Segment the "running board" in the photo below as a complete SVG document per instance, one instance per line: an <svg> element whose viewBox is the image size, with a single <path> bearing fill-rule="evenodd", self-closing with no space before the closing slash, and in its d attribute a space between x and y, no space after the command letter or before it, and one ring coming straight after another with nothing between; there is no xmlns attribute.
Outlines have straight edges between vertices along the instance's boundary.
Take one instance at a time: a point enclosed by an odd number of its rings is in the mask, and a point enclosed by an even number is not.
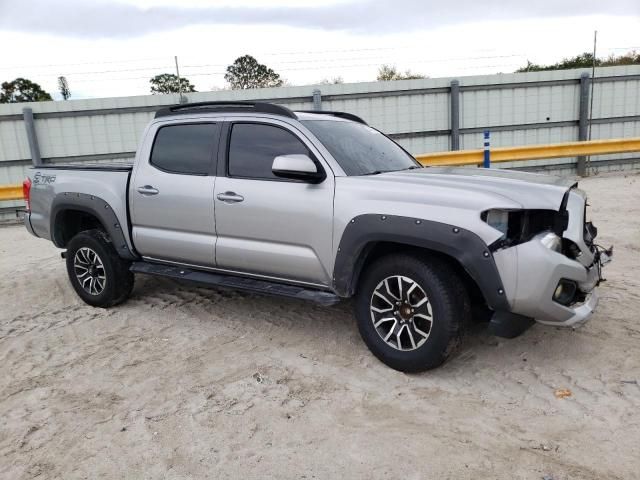
<svg viewBox="0 0 640 480"><path fill-rule="evenodd" d="M166 277L211 286L252 292L261 294L286 297L310 301L323 306L330 306L340 302L341 298L330 292L263 280L224 274L195 270L174 266L139 261L132 264L130 268L132 272Z"/></svg>

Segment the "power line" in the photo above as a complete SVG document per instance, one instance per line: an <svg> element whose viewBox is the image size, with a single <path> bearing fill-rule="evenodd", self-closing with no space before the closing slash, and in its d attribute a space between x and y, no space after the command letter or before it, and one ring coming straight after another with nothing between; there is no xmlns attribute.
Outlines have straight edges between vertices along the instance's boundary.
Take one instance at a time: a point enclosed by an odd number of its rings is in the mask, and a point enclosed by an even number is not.
<svg viewBox="0 0 640 480"><path fill-rule="evenodd" d="M0 66L0 70L14 69L45 68L58 68L68 66L100 65L105 64L113 64L128 63L145 61L165 59L169 57L148 57L148 58L120 60L106 61L82 62L78 63L56 64L31 65L11 66Z"/></svg>
<svg viewBox="0 0 640 480"><path fill-rule="evenodd" d="M640 49L640 46L628 46L626 47L601 47L601 49L608 50L631 50Z"/></svg>
<svg viewBox="0 0 640 480"><path fill-rule="evenodd" d="M370 63L368 64L345 64L330 66L323 65L311 68L295 68L280 70L281 71L301 71L336 70L338 69L343 70L366 67L379 66L379 63ZM456 71L465 70L480 70L490 68L512 68L517 65L513 63L503 63L501 64L493 64L469 65L456 68ZM202 77L213 76L222 76L226 74L226 71L209 71L211 72L190 73L181 75L182 78ZM150 79L149 76L137 76L133 77L121 77L101 78L101 82L106 82L132 80ZM74 81L71 83L95 83L94 79L75 80L69 73L68 78Z"/></svg>
<svg viewBox="0 0 640 480"><path fill-rule="evenodd" d="M0 70L17 69L42 68L56 68L70 66L93 65L127 63L142 61L157 60L170 60L169 56L165 57L151 57L136 59L105 61L83 62L79 63L53 64L31 65L5 66L0 66ZM397 46L393 47L382 47L355 49L327 50L303 51L280 52L274 53L261 52L259 55L270 56L297 55L306 55L351 52L380 51L387 50L394 50L410 48L412 46ZM208 65L211 66L223 66L221 65Z"/></svg>
<svg viewBox="0 0 640 480"><path fill-rule="evenodd" d="M412 61L415 63L447 63L459 61L482 59L512 58L515 57L525 57L525 54L511 54L507 55L479 56L430 59L423 59L416 62L414 59L400 59L396 58L388 61L388 63L396 63L399 61ZM274 65L298 64L309 63L317 64L319 62L338 62L362 60L371 60L378 59L379 62L383 63L387 62L379 57L361 57L347 58L338 58L334 60L330 59L322 60L315 59L307 60L283 61L274 63ZM185 68L197 68L220 67L226 67L228 64L200 64L198 65L184 65Z"/></svg>
<svg viewBox="0 0 640 480"><path fill-rule="evenodd" d="M4 65L0 66L0 70L22 69L45 68L55 68L75 66L111 64L123 64L137 62L160 60L166 60L168 65L171 65L171 56L161 56L119 60L108 60L53 64L17 65L8 66ZM272 52L255 52L256 55L262 55L272 57L291 55L316 55L338 53L346 53L379 51L402 50L416 48L416 45L399 45L388 47L378 47L347 49L325 50L304 50L270 53ZM629 50L640 49L640 46L629 46L601 47L601 50ZM510 55L488 55L490 56L468 57L463 57L459 59L463 60L469 58L501 58ZM482 49L477 52L491 51L494 49ZM315 60L301 60L301 62L315 62ZM207 66L223 66L218 64L207 64ZM515 55L527 55L525 54L512 54Z"/></svg>
<svg viewBox="0 0 640 480"><path fill-rule="evenodd" d="M334 60L330 59L313 61L314 67L308 67L304 66L297 68L277 68L281 71L287 71L314 70L333 67L338 68L345 66L363 66L380 65L388 63L407 62L414 64L437 63L449 63L461 61L466 61L511 58L524 58L524 54L511 54L509 55L462 57L443 59L423 59L419 60L410 58L403 58L387 59L376 57L339 58ZM88 71L64 72L68 76L83 76L100 75L112 73L171 70L173 68L166 66L154 66L150 67ZM183 68L199 69L203 68L216 67L226 68L228 64L200 64L198 65L184 65ZM311 62L307 60L300 61L280 62L284 64L299 65ZM375 61L375 64L369 63L351 63L358 60L366 60ZM59 72L40 75L44 75L57 76ZM341 62L350 62L347 65ZM192 73L191 76L198 74Z"/></svg>
<svg viewBox="0 0 640 480"><path fill-rule="evenodd" d="M29 65L0 66L0 70L15 70L24 69L35 75L34 69L55 69L57 74L66 67L93 65L114 65L148 61L167 60L167 65L135 68L113 69L94 71L64 72L68 75L102 74L109 73L172 69L171 57L151 57L121 60L110 60L72 63ZM370 48L334 50L296 51L272 53L263 53L263 55L273 57L289 55L315 55L337 53L372 52L406 49L416 47L412 46L380 47ZM448 58L421 59L418 63L447 63L470 60L518 57L527 57L526 53L513 53L505 55L482 55ZM285 65L315 63L324 60L312 59L297 59L295 60L279 60L274 62L275 65ZM204 63L202 64L185 64L183 68L196 68L225 67L229 64L216 64ZM601 50L613 51L640 49L640 46L628 46L624 47L601 47ZM363 56L346 58L337 58L336 61L343 61L362 60ZM396 63L401 60L397 58L386 60L378 60L383 63ZM417 63L411 59L407 59L403 61ZM372 60L379 57L363 57Z"/></svg>
<svg viewBox="0 0 640 480"><path fill-rule="evenodd" d="M515 57L524 57L524 54L515 53L506 55L477 56L423 59L416 62L416 59L402 59L397 58L386 60L379 57L357 57L317 60L296 60L275 62L276 65L291 65L311 63L316 64L319 62L330 63L361 60L375 60L381 63L396 63L399 61L404 61L418 63L447 63L459 61L482 59L510 58ZM79 71L65 71L65 75L83 75L128 72L156 70L172 69L172 65L168 65L151 66L147 67L101 70ZM220 67L225 68L230 64L187 64L182 68L199 68ZM56 66L56 75L63 69L57 68L62 66L79 65L88 65L86 64L61 64ZM12 67L0 67L0 69L7 69ZM104 64L101 62L94 62L93 64ZM44 73L40 75L46 75L49 73ZM116 63L114 62L103 62L106 63ZM17 69L22 67L13 67Z"/></svg>

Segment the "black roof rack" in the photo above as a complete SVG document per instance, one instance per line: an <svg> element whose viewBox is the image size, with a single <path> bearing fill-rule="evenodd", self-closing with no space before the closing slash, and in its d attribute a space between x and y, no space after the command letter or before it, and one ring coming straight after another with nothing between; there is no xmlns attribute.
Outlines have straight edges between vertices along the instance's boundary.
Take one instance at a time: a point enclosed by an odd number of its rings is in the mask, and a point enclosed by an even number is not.
<svg viewBox="0 0 640 480"><path fill-rule="evenodd" d="M307 113L318 114L329 115L357 122L362 124L367 125L367 124L362 118L350 113L345 112L333 111L309 110L300 110L299 113Z"/></svg>
<svg viewBox="0 0 640 480"><path fill-rule="evenodd" d="M246 112L267 113L279 115L297 119L296 113L285 107L269 103L244 101L218 101L214 102L208 102L190 103L175 105L160 109L155 113L155 118L182 114L197 113L238 112Z"/></svg>

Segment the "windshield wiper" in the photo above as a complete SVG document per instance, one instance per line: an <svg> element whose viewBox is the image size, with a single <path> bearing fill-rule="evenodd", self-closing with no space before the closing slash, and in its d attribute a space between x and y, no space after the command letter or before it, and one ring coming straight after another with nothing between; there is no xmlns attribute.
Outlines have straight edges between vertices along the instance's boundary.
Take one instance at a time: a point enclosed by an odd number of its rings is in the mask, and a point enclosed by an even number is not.
<svg viewBox="0 0 640 480"><path fill-rule="evenodd" d="M408 167L404 169L401 170L408 170L424 168L425 167L414 165Z"/></svg>
<svg viewBox="0 0 640 480"><path fill-rule="evenodd" d="M375 171L364 173L361 175L377 175L383 173L387 173L388 171L375 170Z"/></svg>

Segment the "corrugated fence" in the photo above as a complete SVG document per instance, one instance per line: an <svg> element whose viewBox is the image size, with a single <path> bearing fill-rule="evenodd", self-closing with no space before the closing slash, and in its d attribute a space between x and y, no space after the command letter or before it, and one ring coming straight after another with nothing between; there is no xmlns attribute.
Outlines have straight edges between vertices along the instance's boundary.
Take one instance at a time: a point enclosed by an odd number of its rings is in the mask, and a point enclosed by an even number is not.
<svg viewBox="0 0 640 480"><path fill-rule="evenodd" d="M278 88L238 91L218 91L186 94L189 102L230 100L264 100L284 105L294 110L322 109L352 112L362 117L371 125L389 134L413 154L452 150L481 148L483 130L491 130L491 147L552 143L582 140L589 138L590 69L573 70L462 77ZM44 163L129 161L133 158L143 128L160 106L178 103L178 94L0 105L0 185L20 183L38 150ZM593 117L590 136L594 139L640 137L640 66L597 68L593 90ZM593 157L580 164L591 170L640 167L640 158L634 153ZM500 164L501 168L543 168L566 173L574 171L579 162L574 158ZM33 111L33 133L29 139L29 113L25 108ZM2 210L6 213L12 204L3 203Z"/></svg>

